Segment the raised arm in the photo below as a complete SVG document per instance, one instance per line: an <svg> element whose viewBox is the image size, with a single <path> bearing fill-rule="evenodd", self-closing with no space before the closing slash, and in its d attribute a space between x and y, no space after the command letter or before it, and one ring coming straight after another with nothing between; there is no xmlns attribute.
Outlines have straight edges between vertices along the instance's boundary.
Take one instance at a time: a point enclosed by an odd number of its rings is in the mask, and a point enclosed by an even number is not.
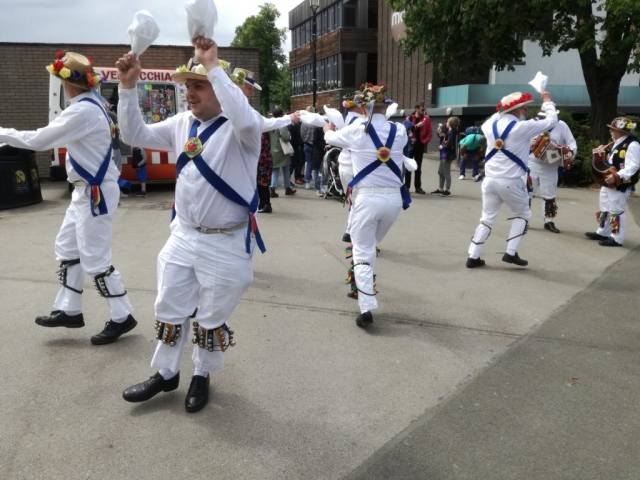
<svg viewBox="0 0 640 480"><path fill-rule="evenodd" d="M284 117L272 118L267 118L263 117L262 133L265 133L288 126L288 125L292 124L292 119L288 116L282 116Z"/></svg>
<svg viewBox="0 0 640 480"><path fill-rule="evenodd" d="M555 104L551 100L551 96L549 92L543 91L541 95L543 103L540 109L546 113L546 118L539 120L534 120L534 119L524 122L529 136L532 138L555 127L558 123L558 118Z"/></svg>
<svg viewBox="0 0 640 480"><path fill-rule="evenodd" d="M4 142L13 147L41 151L63 146L71 142L76 141L86 136L96 124L89 120L81 108L69 108L65 110L47 126L34 131L20 131L8 128L0 128L0 142Z"/></svg>
<svg viewBox="0 0 640 480"><path fill-rule="evenodd" d="M137 82L142 69L139 61L131 52L126 54L116 62L120 82L119 89L118 118L121 138L124 143L145 148L173 151L174 147L172 141L172 133L174 128L175 116L162 122L151 125L146 125L140 111L137 90Z"/></svg>

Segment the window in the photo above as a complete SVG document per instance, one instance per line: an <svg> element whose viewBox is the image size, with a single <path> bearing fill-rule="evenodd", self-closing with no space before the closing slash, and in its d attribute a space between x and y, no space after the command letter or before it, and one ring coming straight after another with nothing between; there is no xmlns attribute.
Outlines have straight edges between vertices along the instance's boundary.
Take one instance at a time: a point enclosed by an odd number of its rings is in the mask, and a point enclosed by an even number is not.
<svg viewBox="0 0 640 480"><path fill-rule="evenodd" d="M368 5L368 29L377 29L378 25L378 0L369 0Z"/></svg>
<svg viewBox="0 0 640 480"><path fill-rule="evenodd" d="M343 27L357 27L357 16L356 5L353 3L349 3L347 4L343 4Z"/></svg>
<svg viewBox="0 0 640 480"><path fill-rule="evenodd" d="M342 64L343 72L342 81L343 83L342 88L356 88L356 53L343 53L342 56Z"/></svg>
<svg viewBox="0 0 640 480"><path fill-rule="evenodd" d="M373 53L367 53L367 74L366 81L372 83L377 84L377 54Z"/></svg>

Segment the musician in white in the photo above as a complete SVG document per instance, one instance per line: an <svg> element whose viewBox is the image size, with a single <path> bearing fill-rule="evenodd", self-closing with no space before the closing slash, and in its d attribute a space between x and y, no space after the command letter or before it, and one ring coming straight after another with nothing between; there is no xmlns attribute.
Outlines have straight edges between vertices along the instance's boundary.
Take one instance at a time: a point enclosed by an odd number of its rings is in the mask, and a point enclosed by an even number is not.
<svg viewBox="0 0 640 480"><path fill-rule="evenodd" d="M533 154L533 148L543 136L537 136L532 141L532 152L529 156L529 165L533 186L532 198L538 187L543 200L542 211L545 229L554 233L560 233L554 222L558 210L556 200L558 180L558 166L564 166L570 168L569 162L575 155L577 151L577 144L568 125L560 119L557 125L549 131L549 143L545 153L538 158ZM546 116L546 112L540 112L537 117L543 120ZM566 147L569 151L563 158L562 147Z"/></svg>
<svg viewBox="0 0 640 480"><path fill-rule="evenodd" d="M625 117L618 117L613 120L609 127L614 143L609 153L608 163L612 165L608 170L605 179L607 186L603 186L600 191L600 210L595 214L600 225L596 232L586 232L585 236L592 240L598 240L600 246L619 247L623 245L626 221L625 207L627 199L631 191L631 186L638 183L640 162L640 144L637 137L632 134L637 125Z"/></svg>
<svg viewBox="0 0 640 480"><path fill-rule="evenodd" d="M483 246L489 236L502 204L506 203L513 215L506 251L502 259L504 262L522 266L528 265L527 261L520 258L517 252L518 247L527 231L530 215L529 196L522 177L530 172L526 164L530 148L530 142L533 137L556 126L557 122L557 114L549 92L543 91L541 95L543 103L541 108L547 115L545 120L527 120L528 104L533 102L531 95L516 92L504 97L497 106L497 112L481 127L487 140L487 154L485 158L485 179L482 186L483 209L480 223L473 236L470 244L466 266L470 268L482 267L486 262L479 257Z"/></svg>

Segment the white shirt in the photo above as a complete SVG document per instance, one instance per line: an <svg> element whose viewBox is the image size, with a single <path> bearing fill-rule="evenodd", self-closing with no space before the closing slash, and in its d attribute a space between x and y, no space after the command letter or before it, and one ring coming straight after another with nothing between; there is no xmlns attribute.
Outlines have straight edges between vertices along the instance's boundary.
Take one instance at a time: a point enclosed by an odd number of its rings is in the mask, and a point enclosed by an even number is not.
<svg viewBox="0 0 640 480"><path fill-rule="evenodd" d="M35 131L19 131L7 128L0 128L0 141L5 142L11 146L38 151L44 151L58 147L63 147L67 148L66 167L69 182L84 180L73 168L69 159L69 154L82 167L94 176L104 161L112 141L109 123L102 109L87 101L79 102L84 98L97 99L90 93L83 93L70 100L70 105L56 118L48 125ZM104 181L117 181L119 173L114 163L110 161Z"/></svg>
<svg viewBox="0 0 640 480"><path fill-rule="evenodd" d="M626 151L625 158L621 159L621 170L618 171L618 175L623 179L627 180L634 175L640 166L640 144L637 142L632 142ZM625 136L618 139L611 150L612 152L629 137Z"/></svg>
<svg viewBox="0 0 640 480"><path fill-rule="evenodd" d="M204 145L202 157L209 167L250 204L256 190L257 165L261 147L261 124L257 115L242 92L229 78L221 67L217 67L208 72L208 78L223 109L222 115L228 119ZM189 161L181 171L176 183L176 213L181 225L192 227L227 228L248 220L248 209L229 200L211 186L192 161ZM124 89L120 85L118 113L119 123L122 138L125 143L145 148L174 151L179 156L188 140L190 128L195 118L191 112L183 112L157 124L145 125L139 109L137 89ZM198 129L198 135L218 118L201 123Z"/></svg>
<svg viewBox="0 0 640 480"><path fill-rule="evenodd" d="M577 144L568 125L562 120L558 120L558 124L554 127L552 129L550 133L550 139L558 145L560 146L567 145L568 147L573 153L575 157L577 150ZM537 162L542 163L539 158L537 158L531 153L528 160Z"/></svg>
<svg viewBox="0 0 640 480"><path fill-rule="evenodd" d="M288 126L292 123L291 118L287 115L280 117L275 118L275 117L268 118L261 116L256 110L256 115L261 118L262 126L261 133L266 133L275 130Z"/></svg>
<svg viewBox="0 0 640 480"><path fill-rule="evenodd" d="M361 122L357 122L338 131L326 131L325 136L326 143L345 149L350 149L353 163L354 176L370 164L377 160L377 149L369 135L364 132L364 127ZM382 164L357 184L356 188L361 187L400 187L404 184L401 179L395 175L389 167ZM395 139L391 149L392 154L389 162L393 161L401 172L402 168L403 149L407 142L406 130L402 124L396 123L397 129ZM374 114L371 124L375 129L382 143L386 145L392 122L388 122L384 114Z"/></svg>
<svg viewBox="0 0 640 480"><path fill-rule="evenodd" d="M342 149L339 155L338 160L338 164L345 166L351 166L352 162L351 151L348 149ZM345 118L345 127L349 126L353 118L357 119L353 122L358 124L359 120L358 119L362 119L362 121L366 121L363 115L350 111L349 111Z"/></svg>
<svg viewBox="0 0 640 480"><path fill-rule="evenodd" d="M496 113L482 125L482 129L487 141L487 154L494 149L495 140L493 132L493 123L497 120L497 129L498 135L502 135L507 126L513 121L517 122L507 137L503 148L509 151L522 160L526 166L529 155L531 139L537 135L549 130L557 125L558 121L555 105L551 102L544 102L541 108L546 114L546 118L541 120L535 119L520 121L513 115L509 113L504 114ZM520 178L527 172L502 152L498 150L485 164L485 173L487 177L504 178Z"/></svg>

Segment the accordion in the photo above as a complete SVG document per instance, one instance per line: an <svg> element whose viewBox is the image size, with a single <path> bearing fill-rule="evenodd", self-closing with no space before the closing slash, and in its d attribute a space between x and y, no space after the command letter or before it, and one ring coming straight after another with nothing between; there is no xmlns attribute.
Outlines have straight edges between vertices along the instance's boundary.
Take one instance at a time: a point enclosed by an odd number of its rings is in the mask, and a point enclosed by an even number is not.
<svg viewBox="0 0 640 480"><path fill-rule="evenodd" d="M571 159L572 153L566 145L560 146L551 140L548 132L546 132L534 138L531 142L531 150L534 156L540 160L543 163L549 164L562 163Z"/></svg>

